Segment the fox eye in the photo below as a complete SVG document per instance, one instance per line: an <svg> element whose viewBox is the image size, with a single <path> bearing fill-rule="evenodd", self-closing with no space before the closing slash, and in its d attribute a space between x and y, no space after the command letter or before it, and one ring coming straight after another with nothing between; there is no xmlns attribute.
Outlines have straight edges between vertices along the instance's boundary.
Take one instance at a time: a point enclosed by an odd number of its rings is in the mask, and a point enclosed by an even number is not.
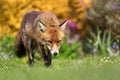
<svg viewBox="0 0 120 80"><path fill-rule="evenodd" d="M51 44L52 44L52 41L48 40L47 42Z"/></svg>
<svg viewBox="0 0 120 80"><path fill-rule="evenodd" d="M61 43L62 41L63 40L58 40L57 43Z"/></svg>

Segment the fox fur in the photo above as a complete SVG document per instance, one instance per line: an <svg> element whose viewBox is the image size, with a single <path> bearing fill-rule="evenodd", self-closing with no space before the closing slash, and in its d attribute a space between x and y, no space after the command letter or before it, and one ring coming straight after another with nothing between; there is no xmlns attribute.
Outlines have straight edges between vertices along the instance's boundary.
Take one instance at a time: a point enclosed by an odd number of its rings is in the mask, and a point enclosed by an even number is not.
<svg viewBox="0 0 120 80"><path fill-rule="evenodd" d="M56 16L51 12L43 12L35 11L32 11L28 12L24 15L21 25L20 29L16 37L15 46L15 51L17 56L20 57L24 57L28 52L29 65L33 64L34 60L34 53L37 48L42 57L46 66L52 65L51 64L52 53L53 55L57 55L55 54L59 53L59 49L65 35L64 32L67 22L67 20L60 24L60 23ZM46 46L47 50L48 51L45 51L44 46Z"/></svg>

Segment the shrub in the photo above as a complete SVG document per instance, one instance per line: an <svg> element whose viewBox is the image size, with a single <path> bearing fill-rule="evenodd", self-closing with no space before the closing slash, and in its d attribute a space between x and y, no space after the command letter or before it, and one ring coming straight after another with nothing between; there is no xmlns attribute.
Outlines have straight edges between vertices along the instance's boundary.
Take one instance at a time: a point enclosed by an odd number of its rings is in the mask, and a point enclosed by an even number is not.
<svg viewBox="0 0 120 80"><path fill-rule="evenodd" d="M15 39L12 37L8 35L4 36L0 41L0 57L4 57L2 58L7 59L10 57L13 57L15 53L14 50L14 43Z"/></svg>

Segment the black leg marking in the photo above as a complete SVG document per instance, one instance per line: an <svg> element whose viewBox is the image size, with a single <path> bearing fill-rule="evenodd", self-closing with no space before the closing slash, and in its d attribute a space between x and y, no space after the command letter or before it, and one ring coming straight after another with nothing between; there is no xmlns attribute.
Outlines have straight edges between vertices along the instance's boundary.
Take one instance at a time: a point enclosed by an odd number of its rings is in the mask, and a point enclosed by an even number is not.
<svg viewBox="0 0 120 80"><path fill-rule="evenodd" d="M48 57L45 52L44 46L40 44L39 43L38 48L40 53L43 58L44 62L44 63L48 68Z"/></svg>
<svg viewBox="0 0 120 80"><path fill-rule="evenodd" d="M52 58L52 55L49 50L50 49L47 49L48 55L48 66L50 66L52 61L51 62Z"/></svg>

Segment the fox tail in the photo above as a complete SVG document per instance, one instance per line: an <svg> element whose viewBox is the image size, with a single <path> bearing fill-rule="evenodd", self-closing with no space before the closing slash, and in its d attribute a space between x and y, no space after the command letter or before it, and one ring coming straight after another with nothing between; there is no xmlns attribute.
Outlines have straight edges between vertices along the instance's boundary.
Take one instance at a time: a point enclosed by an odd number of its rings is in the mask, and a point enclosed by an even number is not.
<svg viewBox="0 0 120 80"><path fill-rule="evenodd" d="M23 43L22 40L20 33L21 32L19 32L16 38L15 44L14 47L16 55L20 58L24 57L26 55L26 51Z"/></svg>

